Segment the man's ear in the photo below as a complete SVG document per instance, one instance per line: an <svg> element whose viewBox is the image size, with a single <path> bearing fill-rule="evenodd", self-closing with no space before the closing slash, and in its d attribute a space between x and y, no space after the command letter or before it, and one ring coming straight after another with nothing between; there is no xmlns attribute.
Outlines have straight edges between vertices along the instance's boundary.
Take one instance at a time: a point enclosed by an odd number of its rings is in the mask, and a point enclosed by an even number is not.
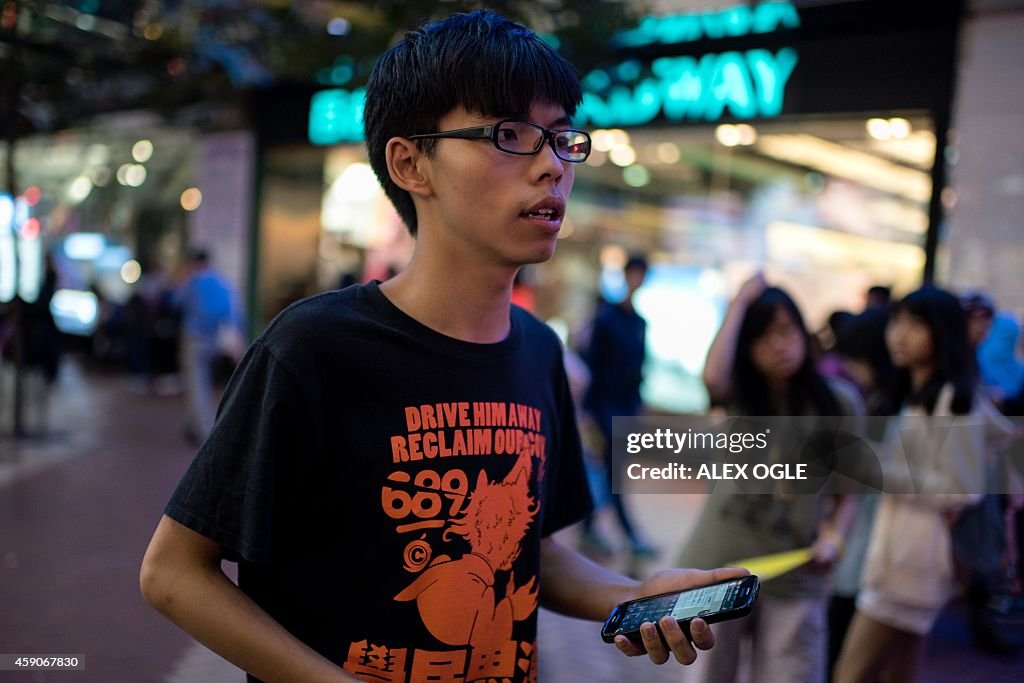
<svg viewBox="0 0 1024 683"><path fill-rule="evenodd" d="M386 143L385 154L386 162L389 174L394 183L411 194L423 196L429 196L432 192L428 174L424 172L424 166L428 164L426 157L414 142L401 137L393 137Z"/></svg>

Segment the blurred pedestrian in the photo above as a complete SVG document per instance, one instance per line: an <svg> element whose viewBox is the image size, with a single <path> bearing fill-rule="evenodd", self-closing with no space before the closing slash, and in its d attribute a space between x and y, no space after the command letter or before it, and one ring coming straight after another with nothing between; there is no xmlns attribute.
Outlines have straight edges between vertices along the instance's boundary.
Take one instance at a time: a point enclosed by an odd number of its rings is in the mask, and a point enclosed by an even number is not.
<svg viewBox="0 0 1024 683"><path fill-rule="evenodd" d="M835 669L835 683L868 683L878 680L915 681L926 636L955 588L949 523L962 509L980 501L986 473L985 455L995 439L1004 438L1013 431L1008 423L995 421L995 411L978 391L975 369L970 353L965 315L957 298L945 291L928 286L910 294L894 306L885 337L897 374L890 403L900 408L900 418L889 426L885 448L901 450L905 457L889 459L885 471L886 487L902 487L916 493L882 495L872 533L855 613ZM942 428L942 419L957 415L980 418L954 430ZM926 429L914 429L910 420L924 420ZM901 462L912 462L914 469L894 466Z"/></svg>
<svg viewBox="0 0 1024 683"><path fill-rule="evenodd" d="M125 307L123 315L128 367L133 376L133 388L138 391L152 391L161 395L180 393L180 380L177 376L178 356L177 338L180 326L180 317L174 297L173 287L161 262L154 257L141 257L142 272ZM170 325L167 316L171 316Z"/></svg>
<svg viewBox="0 0 1024 683"><path fill-rule="evenodd" d="M886 420L882 419L890 413L889 394L895 371L884 339L889 317L888 308L869 308L847 321L838 334L834 350L843 369L843 376L849 379L859 390L868 418L864 436L878 442L883 438ZM879 499L877 494L857 495L857 511L853 522L847 534L844 552L834 571L834 582L829 608L828 678L830 679L855 610L856 596L860 588L861 576Z"/></svg>
<svg viewBox="0 0 1024 683"><path fill-rule="evenodd" d="M1024 361L1017 352L1020 329L1017 319L1011 313L999 313L994 316L988 333L978 347L977 356L982 381L996 405L1007 415L1021 415L1024 402Z"/></svg>
<svg viewBox="0 0 1024 683"><path fill-rule="evenodd" d="M890 395L895 372L885 339L885 331L888 325L890 315L887 309L868 309L850 319L838 335L834 349L842 365L844 375L858 390L864 401L866 413L872 416L887 416L890 410ZM879 439L883 436L879 433L868 437Z"/></svg>
<svg viewBox="0 0 1024 683"><path fill-rule="evenodd" d="M985 292L977 290L966 293L961 298L961 303L966 315L967 325L968 344L973 353L987 336L992 326L995 313L995 304L991 296Z"/></svg>
<svg viewBox="0 0 1024 683"><path fill-rule="evenodd" d="M887 310L891 304L891 287L880 285L870 286L866 294L865 310L874 309Z"/></svg>
<svg viewBox="0 0 1024 683"><path fill-rule="evenodd" d="M22 356L26 373L25 379L26 413L36 429L43 431L48 430L50 387L57 381L62 353L62 339L50 306L58 285L58 274L52 256L47 253L44 258L42 281L36 299L32 302L19 301L21 319L20 327Z"/></svg>
<svg viewBox="0 0 1024 683"><path fill-rule="evenodd" d="M786 682L821 682L825 673L829 571L840 557L856 506L851 496L812 494L756 494L731 492L719 486L710 494L693 533L682 552L681 565L711 566L755 556L812 547L812 563L763 584L758 606L750 618L719 624L720 642L715 651L697 663L694 681L724 683L738 680L746 658L757 681ZM744 283L729 307L708 353L703 377L713 405L724 406L729 415L780 417L772 427L774 441L786 426L786 416L861 416L864 410L854 387L837 379L826 380L817 370L811 351L812 342L796 304L781 288L769 287L760 273Z"/></svg>
<svg viewBox="0 0 1024 683"><path fill-rule="evenodd" d="M995 314L989 333L978 348L978 360L983 383L1003 414L1010 416L1024 416L1024 360L1017 354L1020 326L1016 317L1007 312ZM1020 563L1024 555L1024 496L1019 493L1003 497L1001 508L1005 508L1003 523L1005 530L1007 560L1003 578L996 594L986 601L986 608L997 608L1002 613L1024 614L1024 594L1021 589L1024 578L1024 566Z"/></svg>
<svg viewBox="0 0 1024 683"><path fill-rule="evenodd" d="M837 377L849 381L850 377L846 376L842 361L836 350L837 340L842 330L854 316L851 312L843 310L836 310L828 316L827 325L811 338L816 345L815 352L818 371L826 378Z"/></svg>
<svg viewBox="0 0 1024 683"><path fill-rule="evenodd" d="M186 435L191 441L200 442L210 434L216 417L216 404L214 394L214 363L220 354L227 353L236 362L242 358L242 318L233 286L212 266L207 250L198 247L190 250L187 256L185 280L178 293L182 316L181 367L185 377L188 411Z"/></svg>
<svg viewBox="0 0 1024 683"><path fill-rule="evenodd" d="M1015 542L1007 524L1006 511L1010 498L997 492L1000 486L989 486L980 502L963 510L952 527L953 548L966 584L966 594L972 643L977 650L996 655L1011 655L1023 646L1020 641L1010 637L998 623L992 607L998 596L1006 596L1010 591L1011 578L1006 575L1014 570L1006 566L1007 552ZM975 361L983 394L1002 410L1007 390L1011 395L1020 391L1020 385L1024 380L1024 365L1015 364L1016 324L1012 317L995 315L996 305L991 296L981 291L974 291L960 298L966 317L971 358Z"/></svg>
<svg viewBox="0 0 1024 683"><path fill-rule="evenodd" d="M24 336L23 349L25 365L28 369L39 371L46 385L52 385L57 378L62 352L62 342L60 333L52 314L50 306L58 285L58 275L54 261L50 254L46 254L44 261L43 276L37 298L31 303L22 303L23 318L22 329Z"/></svg>
<svg viewBox="0 0 1024 683"><path fill-rule="evenodd" d="M123 328L125 344L125 361L132 380L132 390L138 393L144 393L149 390L152 377L152 313L146 300L141 292L136 289L129 297L124 306L123 313Z"/></svg>
<svg viewBox="0 0 1024 683"><path fill-rule="evenodd" d="M411 263L393 278L325 293L293 305L275 319L251 348L228 387L218 420L166 509L143 562L141 581L145 598L183 628L257 678L294 681L409 680L536 680L537 614L540 603L575 617L604 621L618 602L740 576L742 570L668 570L640 583L598 566L551 536L582 518L590 508L562 351L554 331L509 301L517 269L552 257L575 170L591 152L589 135L568 127L583 94L573 68L533 32L484 9L451 17L410 32L379 59L366 88L364 124L371 165L416 242ZM640 645L621 636L615 645L625 655L689 662L715 642L702 619L692 627L693 645L670 616L659 622L664 641L648 622ZM220 569L222 559L238 560L239 585L232 583Z"/></svg>
<svg viewBox="0 0 1024 683"><path fill-rule="evenodd" d="M628 542L630 552L636 557L649 557L655 555L655 550L643 537L630 518L622 494L613 492L620 483L612 455L612 425L614 416L636 416L642 412L641 388L646 351L646 321L634 308L635 294L646 278L648 265L644 257L637 255L629 258L624 268L627 291L623 301L600 306L591 325L588 347L583 356L590 370L591 380L584 397L583 406L599 430L603 441L602 463L604 476L599 479L603 488L602 495L596 497L607 499L612 505L616 519ZM612 546L595 530L595 519L593 513L584 520L582 542L583 548L592 553L611 554Z"/></svg>
<svg viewBox="0 0 1024 683"><path fill-rule="evenodd" d="M182 314L180 301L173 282L168 278L162 278L162 284L157 295L154 315L152 348L153 370L155 376L154 391L160 396L183 394L184 388L181 373L181 364Z"/></svg>

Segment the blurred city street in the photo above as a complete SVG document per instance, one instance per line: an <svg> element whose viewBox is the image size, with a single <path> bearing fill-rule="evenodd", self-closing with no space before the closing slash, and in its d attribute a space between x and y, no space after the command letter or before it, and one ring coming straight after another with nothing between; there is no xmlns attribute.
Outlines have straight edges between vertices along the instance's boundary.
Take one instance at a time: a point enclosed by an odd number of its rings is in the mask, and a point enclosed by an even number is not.
<svg viewBox="0 0 1024 683"><path fill-rule="evenodd" d="M134 393L127 377L85 370L72 358L67 358L53 392L49 432L18 442L6 436L0 443L0 644L2 654L77 654L85 657L85 672L0 673L0 681L69 681L155 683L228 683L245 680L241 672L192 641L149 608L139 595L137 575L142 554L167 498L193 454L182 435L182 397ZM643 659L628 660L600 640L597 625L542 612L539 638L542 681L685 681L675 666L655 667ZM929 642L924 681L933 683L971 681L1019 681L1023 659L997 659L980 655L969 647L966 624L956 603L939 623ZM701 495L639 495L629 499L638 521L661 551L658 561L634 568L644 573L668 566L697 516ZM575 529L563 532L567 542L575 542ZM1024 625L1009 627L1024 636Z"/></svg>

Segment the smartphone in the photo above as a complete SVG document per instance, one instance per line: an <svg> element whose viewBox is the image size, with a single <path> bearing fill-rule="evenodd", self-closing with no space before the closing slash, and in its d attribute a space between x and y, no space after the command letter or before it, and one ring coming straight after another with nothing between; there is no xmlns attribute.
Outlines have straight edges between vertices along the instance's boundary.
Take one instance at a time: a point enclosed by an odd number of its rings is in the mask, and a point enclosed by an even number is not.
<svg viewBox="0 0 1024 683"><path fill-rule="evenodd" d="M670 615L677 621L689 638L689 621L698 617L710 623L742 617L749 614L757 598L759 590L759 581L757 576L747 576L682 591L662 594L625 602L615 607L602 629L602 637L605 642L612 643L617 635L624 635L636 642L640 642L640 625L646 622L657 624L662 617Z"/></svg>

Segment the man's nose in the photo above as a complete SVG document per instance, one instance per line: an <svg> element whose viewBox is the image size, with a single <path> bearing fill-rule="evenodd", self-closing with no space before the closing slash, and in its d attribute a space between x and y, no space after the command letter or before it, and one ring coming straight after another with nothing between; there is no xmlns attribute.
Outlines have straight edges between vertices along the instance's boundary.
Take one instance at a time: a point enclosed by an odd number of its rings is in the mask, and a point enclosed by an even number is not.
<svg viewBox="0 0 1024 683"><path fill-rule="evenodd" d="M536 161L538 175L538 180L543 180L549 177L553 179L556 184L561 180L566 171L565 167L568 162L563 161L555 152L554 141L552 137L547 137L541 149L535 156L540 158Z"/></svg>

